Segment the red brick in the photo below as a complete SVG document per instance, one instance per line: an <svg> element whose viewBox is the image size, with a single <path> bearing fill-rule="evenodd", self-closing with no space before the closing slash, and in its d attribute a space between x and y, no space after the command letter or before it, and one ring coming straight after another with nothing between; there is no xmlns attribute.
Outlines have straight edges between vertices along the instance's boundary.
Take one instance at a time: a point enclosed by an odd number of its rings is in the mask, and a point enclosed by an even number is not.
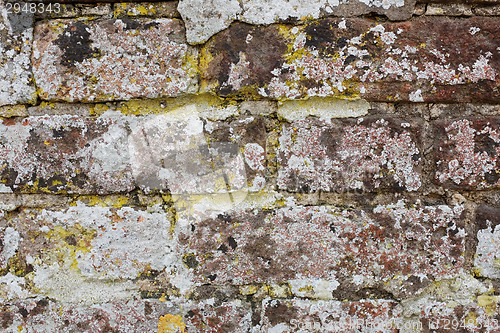
<svg viewBox="0 0 500 333"><path fill-rule="evenodd" d="M500 186L500 118L473 118L438 122L436 128L436 136L437 140L435 144L436 172L435 178L437 182L447 187L469 189L479 189L496 188Z"/></svg>
<svg viewBox="0 0 500 333"><path fill-rule="evenodd" d="M224 332L245 333L251 331L252 323L252 309L250 304L237 300L222 302L222 304L212 304L214 299L200 302L194 302L182 305L185 312L184 318L186 325L187 332L192 333L213 333Z"/></svg>
<svg viewBox="0 0 500 333"><path fill-rule="evenodd" d="M325 301L314 301L298 299L287 300L265 299L262 306L261 332L385 332L398 332L398 328L405 324L399 313L395 308L395 302L384 300L365 300L357 302Z"/></svg>
<svg viewBox="0 0 500 333"><path fill-rule="evenodd" d="M89 193L105 193L121 191L131 191L135 186L128 156L127 130L122 119L100 118L99 120L74 116L41 116L10 120L0 120L0 138L4 143L0 147L0 180L16 192Z"/></svg>
<svg viewBox="0 0 500 333"><path fill-rule="evenodd" d="M420 165L421 167L420 124L414 121L407 122L389 119L371 119L328 123L324 121L314 120L300 120L284 127L280 138L278 184L279 189L297 192L324 191L340 191L365 190L370 191L384 189L400 191L404 190L415 191L421 187Z"/></svg>
<svg viewBox="0 0 500 333"><path fill-rule="evenodd" d="M33 31L30 29L33 23L33 14L22 12L15 14L8 10L4 1L0 2L0 10L2 14L0 18L0 106L17 104L36 103L36 90L34 85L30 57L33 40Z"/></svg>
<svg viewBox="0 0 500 333"><path fill-rule="evenodd" d="M451 332L466 333L473 332L496 333L500 332L500 316L496 310L498 300L493 296L478 296L478 304L474 304L460 305L452 307L446 302L431 301L423 304L420 316L422 325L421 333L444 333Z"/></svg>
<svg viewBox="0 0 500 333"><path fill-rule="evenodd" d="M475 222L478 229L477 235L478 243L476 249L476 254L474 258L475 269L475 273L480 276L491 278L500 278L500 208L496 207L486 206L481 205L477 209Z"/></svg>
<svg viewBox="0 0 500 333"><path fill-rule="evenodd" d="M82 19L72 20L67 19L47 21L37 24L35 30L35 40L32 59L34 75L37 83L40 97L45 100L84 101L98 101L121 100L142 97L146 98L173 97L185 93L197 92L196 64L197 50L185 44L184 29L181 21L173 19L96 20Z"/></svg>
<svg viewBox="0 0 500 333"><path fill-rule="evenodd" d="M0 324L5 330L4 332L27 332L115 332L132 333L157 332L159 319L163 315L179 310L157 300L134 300L91 305L86 305L55 302L51 300L37 298L28 300L15 302L4 306L0 313Z"/></svg>
<svg viewBox="0 0 500 333"><path fill-rule="evenodd" d="M411 284L436 278L452 277L462 269L464 262L463 252L465 234L461 217L462 207L436 206L422 206L408 207L401 201L396 204L383 206L365 210L346 210L330 207L299 206L269 211L234 211L195 223L190 230L179 234L184 261L195 275L195 282L221 284L278 283L298 279L319 279L332 280L344 278L360 287L370 281L377 283L403 276L403 282L398 288L404 293L406 282Z"/></svg>
<svg viewBox="0 0 500 333"><path fill-rule="evenodd" d="M209 41L203 51L204 59L211 59L204 68L203 79L208 89L215 89L220 95L253 94L279 99L292 99L319 96L359 97L374 101L457 102L473 101L496 102L500 100L498 90L500 67L497 47L499 43L500 29L496 18L480 17L453 20L442 17L422 17L406 22L377 24L365 19L337 19L327 18L300 27L282 26L254 27L236 23Z"/></svg>

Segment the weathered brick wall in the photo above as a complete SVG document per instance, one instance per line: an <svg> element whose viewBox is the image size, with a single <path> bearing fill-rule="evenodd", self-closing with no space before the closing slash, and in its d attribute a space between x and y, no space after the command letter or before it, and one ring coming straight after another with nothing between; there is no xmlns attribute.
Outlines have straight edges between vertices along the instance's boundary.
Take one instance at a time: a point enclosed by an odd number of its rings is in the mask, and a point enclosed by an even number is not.
<svg viewBox="0 0 500 333"><path fill-rule="evenodd" d="M500 2L496 0L313 0L190 0L130 3L82 1L16 3L0 1L0 332L500 332Z"/></svg>

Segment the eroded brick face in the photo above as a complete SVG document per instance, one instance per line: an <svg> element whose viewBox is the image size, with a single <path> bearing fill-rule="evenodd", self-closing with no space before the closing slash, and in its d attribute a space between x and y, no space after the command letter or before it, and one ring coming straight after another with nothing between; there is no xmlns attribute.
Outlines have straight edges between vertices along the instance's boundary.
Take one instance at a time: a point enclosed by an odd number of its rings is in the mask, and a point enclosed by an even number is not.
<svg viewBox="0 0 500 333"><path fill-rule="evenodd" d="M474 119L463 119L437 123L435 152L436 160L436 173L435 178L437 182L448 187L457 188L477 189L498 188L500 184L500 118L476 118Z"/></svg>
<svg viewBox="0 0 500 333"><path fill-rule="evenodd" d="M500 278L500 210L498 207L485 206L481 206L477 208L476 219L476 224L478 228L477 235L478 243L476 249L476 254L474 262L477 269L477 273L482 276L493 278Z"/></svg>
<svg viewBox="0 0 500 333"><path fill-rule="evenodd" d="M297 299L285 300L279 300L265 299L262 304L262 322L261 330L267 332L277 331L296 332L338 332L355 331L398 332L398 326L404 323L393 302L384 300L380 301L341 302L339 301L313 301Z"/></svg>
<svg viewBox="0 0 500 333"><path fill-rule="evenodd" d="M0 120L0 136L1 140L0 151L0 178L5 185L18 192L41 192L100 193L106 193L118 191L130 191L134 186L134 181L128 155L127 131L124 121L119 119L103 118L98 120L68 115L48 116L31 117L20 120Z"/></svg>
<svg viewBox="0 0 500 333"><path fill-rule="evenodd" d="M420 126L416 121L406 122L390 119L369 119L357 121L329 122L314 120L298 120L284 127L279 140L280 144L278 162L281 166L278 172L278 185L280 189L297 192L332 191L342 192L356 190L364 190L369 191L382 189L399 191L403 190L414 191L419 189L421 185L420 167L421 163Z"/></svg>
<svg viewBox="0 0 500 333"><path fill-rule="evenodd" d="M476 100L498 102L499 63L498 58L498 24L494 18L479 17L454 21L447 18L419 18L408 22L375 24L371 21L360 19L325 19L299 27L284 26L252 27L236 23L207 43L203 53L208 62L203 77L207 85L223 95L237 94L243 88L260 96L281 99L294 99L318 96L362 97L371 100L382 101L443 102Z"/></svg>
<svg viewBox="0 0 500 333"><path fill-rule="evenodd" d="M341 277L360 285L387 281L401 275L407 278L418 275L422 281L453 276L459 272L464 263L464 231L461 217L462 207L428 206L408 209L402 202L392 205L380 206L373 209L359 210L344 210L331 207L297 207L266 211L228 212L192 225L191 232L181 234L180 241L184 248L184 261L194 272L198 282L220 284L278 283L302 278L332 280Z"/></svg>
<svg viewBox="0 0 500 333"><path fill-rule="evenodd" d="M35 40L32 58L34 75L37 82L40 98L48 100L83 101L97 101L118 100L142 97L148 98L171 97L186 93L197 92L196 63L197 51L186 44L184 40L184 31L181 21L173 19L136 19L90 20L82 18L73 20L55 20L39 23L35 29Z"/></svg>
<svg viewBox="0 0 500 333"><path fill-rule="evenodd" d="M31 69L30 53L33 40L33 30L32 25L33 19L33 15L29 13L13 14L8 12L5 4L2 0L0 3L0 10L3 13L0 18L0 106L12 104L33 103L36 99L36 94Z"/></svg>

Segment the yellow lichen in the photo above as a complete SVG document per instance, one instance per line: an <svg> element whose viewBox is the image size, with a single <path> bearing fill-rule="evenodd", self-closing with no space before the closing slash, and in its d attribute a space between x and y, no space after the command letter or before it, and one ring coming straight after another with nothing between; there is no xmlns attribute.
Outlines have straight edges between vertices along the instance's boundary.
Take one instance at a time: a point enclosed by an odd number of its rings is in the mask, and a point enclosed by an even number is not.
<svg viewBox="0 0 500 333"><path fill-rule="evenodd" d="M477 301L478 305L484 308L487 315L491 316L497 313L497 304L500 300L500 296L479 295L481 296L478 296Z"/></svg>
<svg viewBox="0 0 500 333"><path fill-rule="evenodd" d="M165 316L161 316L159 320L158 327L158 333L184 333L186 328L186 326L184 322L182 322L182 317L178 315L176 315L166 314Z"/></svg>

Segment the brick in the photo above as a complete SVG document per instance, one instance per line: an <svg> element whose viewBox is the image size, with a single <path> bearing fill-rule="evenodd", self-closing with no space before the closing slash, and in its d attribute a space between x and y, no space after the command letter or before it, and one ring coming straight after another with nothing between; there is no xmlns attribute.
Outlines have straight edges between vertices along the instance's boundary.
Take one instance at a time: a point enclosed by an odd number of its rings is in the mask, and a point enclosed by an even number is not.
<svg viewBox="0 0 500 333"><path fill-rule="evenodd" d="M403 20L411 18L416 0L389 0L385 2L360 0L336 1L321 0L307 3L296 0L282 0L270 2L263 0L244 0L240 2L235 0L225 1L224 5L215 0L208 1L192 0L180 0L178 8L186 24L187 32L187 40L192 44L202 44L215 34L227 28L235 20L255 25L266 25L282 21L297 21L307 19L317 19L329 15L333 15L341 17L350 17L375 13L386 16L391 20Z"/></svg>
<svg viewBox="0 0 500 333"><path fill-rule="evenodd" d="M461 214L463 207L435 206L420 206L409 208L401 201L396 203L363 210L356 209L348 210L332 207L299 206L270 210L231 211L191 222L190 228L180 228L178 234L183 261L193 274L193 283L232 284L241 285L255 283L281 283L292 281L294 285L318 282L318 288L326 288L325 292L340 283L348 282L358 289L397 279L400 283L394 290L399 293L405 293L407 288L421 289L431 280L453 276L462 270L464 263L463 251L465 234ZM324 285L323 280L331 282Z"/></svg>
<svg viewBox="0 0 500 333"><path fill-rule="evenodd" d="M85 5L77 5L77 6L80 10L80 15L78 16L102 16L109 15L111 12L111 4L101 3L97 3L99 4Z"/></svg>
<svg viewBox="0 0 500 333"><path fill-rule="evenodd" d="M150 274L156 275L174 263L172 256L172 238L170 234L172 215L153 206L147 210L143 207L127 207L115 208L85 205L78 201L75 206L67 208L52 208L24 209L8 212L0 220L0 235L4 247L0 255L0 269L6 269L20 275L26 287L14 289L49 297L58 301L92 303L123 299L138 298L140 292L147 292L148 288L144 284ZM159 291L169 294L178 293L177 288L158 277ZM92 201L100 203L100 199L95 197ZM114 204L122 204L123 198Z"/></svg>
<svg viewBox="0 0 500 333"><path fill-rule="evenodd" d="M135 185L129 158L126 123L121 119L103 118L93 119L67 115L59 116L35 116L22 119L4 120L0 122L0 181L16 192L38 193L42 192L57 193L65 192L72 193L105 193L119 191L131 191Z"/></svg>
<svg viewBox="0 0 500 333"><path fill-rule="evenodd" d="M383 119L371 118L356 122L346 121L338 123L313 120L298 120L283 128L279 141L280 142L278 160L279 168L277 181L279 189L295 192L336 191L340 192L356 190L374 191L379 189L400 191L404 190L415 191L421 187L420 164L421 166L420 129L419 123L413 121L405 122L392 118Z"/></svg>
<svg viewBox="0 0 500 333"><path fill-rule="evenodd" d="M476 249L476 255L474 259L475 269L475 273L480 276L491 278L500 278L500 208L485 206L481 206L477 208L476 219L476 224L478 228L477 236L478 242Z"/></svg>
<svg viewBox="0 0 500 333"><path fill-rule="evenodd" d="M463 305L452 306L447 302L432 301L422 305L421 316L421 332L426 333L441 333L453 331L456 332L481 332L496 333L500 332L500 316L496 309L499 301L498 297L481 295L477 299L477 304L472 303Z"/></svg>
<svg viewBox="0 0 500 333"><path fill-rule="evenodd" d="M453 20L443 17L420 17L408 22L398 23L390 22L379 24L363 19L338 19L328 18L300 26L274 25L263 27L234 24L210 40L202 50L201 61L203 88L209 91L213 90L224 96L251 94L283 100L303 98L332 96L346 98L363 98L370 101L453 102L479 101L497 103L500 63L496 56L500 28L495 19L487 17Z"/></svg>
<svg viewBox="0 0 500 333"><path fill-rule="evenodd" d="M496 5L480 7L473 8L474 13L475 15L494 16L500 16L500 4L499 4L497 5Z"/></svg>
<svg viewBox="0 0 500 333"><path fill-rule="evenodd" d="M221 124L224 129L217 133L218 124L207 122L206 128L196 109L191 106L163 115L155 116L137 126L133 131L129 139L130 154L134 177L140 188L147 192L157 189L164 190L168 188L173 195L188 196L192 194L225 194L240 190L247 190L247 175L246 170L253 171L252 175L263 173L262 146L258 147L251 145L245 148L245 155L241 154L237 141L233 142L229 128ZM264 129L261 121L254 121L250 119L250 123L239 122L239 131L243 137L241 141L245 143L256 141ZM251 155L250 147L255 148L259 156ZM256 139L252 139L251 134L255 134Z"/></svg>
<svg viewBox="0 0 500 333"><path fill-rule="evenodd" d="M283 300L267 299L262 302L262 311L260 328L261 332L348 332L398 332L397 328L404 327L404 320L393 301L385 300L365 300L357 302L325 301L314 301L299 299Z"/></svg>
<svg viewBox="0 0 500 333"><path fill-rule="evenodd" d="M167 2L137 2L139 3L127 2L119 3L115 4L114 9L113 15L120 18L128 16L134 16L132 17L141 16L155 17L170 18L180 18L180 15L177 11L178 1L169 1Z"/></svg>
<svg viewBox="0 0 500 333"><path fill-rule="evenodd" d="M172 310L178 312L178 309L156 300L135 300L97 304L89 306L83 306L77 303L73 304L55 302L51 300L38 298L28 301L16 302L7 305L2 309L0 323L6 332L107 332L138 332L157 332L159 328L160 318L164 316L174 322L183 319L178 315L171 315Z"/></svg>
<svg viewBox="0 0 500 333"><path fill-rule="evenodd" d="M139 98L173 97L186 93L197 92L196 64L197 50L185 44L183 24L178 20L167 19L101 20L93 20L82 18L77 20L63 19L37 23L35 30L35 40L32 58L34 75L37 82L40 97L45 100L61 100L72 102L106 101Z"/></svg>
<svg viewBox="0 0 500 333"><path fill-rule="evenodd" d="M56 2L58 3L51 3L49 7L47 3L43 8L43 11L39 9L35 14L35 19L44 19L67 18L71 18L80 16L81 12L80 8L72 4L68 4L62 3Z"/></svg>
<svg viewBox="0 0 500 333"><path fill-rule="evenodd" d="M65 260L74 260L82 275L93 278L134 278L147 269L161 270L164 264L163 259L168 253L169 244L170 214L165 212L145 211L138 208L125 207L117 208L90 206L78 202L75 207L60 209L25 209L19 214L12 213L8 216L4 233L4 238L9 240L10 247L5 246L5 251L14 254L15 250L19 248L19 258L40 256L43 265L51 265L54 258L47 251L51 250L64 252L65 247L74 250L73 258L66 258ZM143 231L156 229L155 233L148 233ZM132 247L127 246L133 244L137 245Z"/></svg>
<svg viewBox="0 0 500 333"><path fill-rule="evenodd" d="M436 141L435 145L436 171L435 178L438 183L450 188L479 189L495 188L500 186L500 119L492 117L490 118L474 118L449 121L441 121L436 123Z"/></svg>
<svg viewBox="0 0 500 333"><path fill-rule="evenodd" d="M472 9L470 5L462 4L429 4L426 11L425 15L434 15L457 16L470 16L474 15Z"/></svg>
<svg viewBox="0 0 500 333"><path fill-rule="evenodd" d="M0 19L0 106L17 104L32 103L36 101L36 93L31 72L30 56L33 39L33 14L22 12L20 14L8 13L5 2L0 2L0 10L4 13Z"/></svg>
<svg viewBox="0 0 500 333"><path fill-rule="evenodd" d="M201 332L206 333L226 332L243 333L250 332L252 327L252 309L250 304L237 300L221 302L221 304L214 304L210 300L200 302L195 302L183 305L186 312L184 318L186 325L186 332L191 333Z"/></svg>

